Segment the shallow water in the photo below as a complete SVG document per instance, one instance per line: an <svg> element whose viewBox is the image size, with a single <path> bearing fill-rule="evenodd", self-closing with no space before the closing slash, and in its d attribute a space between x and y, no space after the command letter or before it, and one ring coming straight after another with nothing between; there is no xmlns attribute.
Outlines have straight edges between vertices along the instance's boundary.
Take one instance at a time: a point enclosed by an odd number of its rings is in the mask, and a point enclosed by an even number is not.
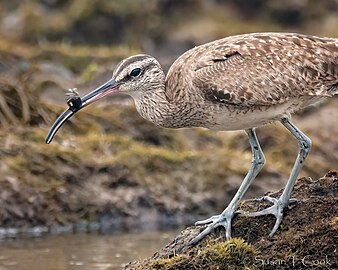
<svg viewBox="0 0 338 270"><path fill-rule="evenodd" d="M0 241L0 270L71 270L76 269L87 270L109 270L122 269L125 264L131 261L151 256L158 249L168 243L177 235L177 231L169 232L152 232L132 233L116 235L84 234L51 235L41 238L17 239Z"/></svg>

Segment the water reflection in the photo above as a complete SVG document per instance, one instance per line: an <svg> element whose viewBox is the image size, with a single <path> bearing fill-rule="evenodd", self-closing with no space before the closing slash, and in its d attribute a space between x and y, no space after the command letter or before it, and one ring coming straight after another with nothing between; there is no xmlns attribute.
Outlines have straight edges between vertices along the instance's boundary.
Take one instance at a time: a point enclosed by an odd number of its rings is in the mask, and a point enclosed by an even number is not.
<svg viewBox="0 0 338 270"><path fill-rule="evenodd" d="M132 233L117 235L82 234L68 235L52 235L44 238L19 239L0 241L0 270L71 270L76 269L87 270L109 270L122 269L125 264L136 259L149 257L157 250L169 242L178 232L175 231L171 232L158 232Z"/></svg>

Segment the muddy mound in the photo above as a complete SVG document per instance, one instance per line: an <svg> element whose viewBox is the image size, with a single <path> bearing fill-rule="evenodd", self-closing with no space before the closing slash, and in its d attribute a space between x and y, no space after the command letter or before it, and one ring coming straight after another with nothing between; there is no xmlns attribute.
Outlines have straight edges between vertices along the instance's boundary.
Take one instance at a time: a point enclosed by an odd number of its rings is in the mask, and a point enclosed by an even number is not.
<svg viewBox="0 0 338 270"><path fill-rule="evenodd" d="M338 172L332 171L315 181L309 178L300 178L293 192L293 197L298 198L298 202L289 206L284 213L284 218L280 227L273 238L266 237L274 224L274 218L269 216L256 218L236 217L233 223L233 238L227 241L224 237L224 229L218 229L192 248L187 244L204 228L198 227L190 227L183 231L175 240L146 260L129 264L125 269L252 269L337 269L338 265L337 243L338 227ZM257 209L257 203L246 201L241 205L241 209L253 211ZM279 196L281 192L270 194L274 197Z"/></svg>

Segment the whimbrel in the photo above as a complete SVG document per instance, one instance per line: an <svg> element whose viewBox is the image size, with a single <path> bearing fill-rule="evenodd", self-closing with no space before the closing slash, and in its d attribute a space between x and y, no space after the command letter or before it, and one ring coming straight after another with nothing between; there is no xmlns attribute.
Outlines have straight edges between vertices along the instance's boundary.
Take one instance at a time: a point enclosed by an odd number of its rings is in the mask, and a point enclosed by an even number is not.
<svg viewBox="0 0 338 270"><path fill-rule="evenodd" d="M218 226L224 226L227 238L231 238L231 222L236 212L239 203L252 181L263 167L265 158L255 133L255 128L274 121L280 121L298 141L299 151L288 181L281 196L277 199L268 196L262 197L273 204L269 207L256 213L239 213L248 216L275 215L276 221L270 235L272 237L282 221L283 211L290 201L291 193L298 175L311 148L311 140L290 121L291 114L338 93L338 38L323 38L292 33L255 33L228 37L192 48L177 59L170 68L166 77L158 61L149 55L137 55L127 58L118 64L111 79L93 91L81 98L76 96L71 99L68 109L55 121L46 138L46 143L50 143L57 131L65 121L78 111L103 97L117 93L125 93L133 97L139 114L146 119L161 127L172 128L202 127L214 130L226 131L231 130L245 130L248 136L252 152L252 165L234 197L221 214L194 223L207 226L191 243L196 243Z"/></svg>

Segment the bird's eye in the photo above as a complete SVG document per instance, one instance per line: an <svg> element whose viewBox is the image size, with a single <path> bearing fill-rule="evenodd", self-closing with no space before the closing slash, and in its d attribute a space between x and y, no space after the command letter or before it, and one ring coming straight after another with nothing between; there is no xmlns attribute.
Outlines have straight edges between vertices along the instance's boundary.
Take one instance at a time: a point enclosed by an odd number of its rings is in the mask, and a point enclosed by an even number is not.
<svg viewBox="0 0 338 270"><path fill-rule="evenodd" d="M135 77L139 76L141 73L141 68L135 68L130 72L130 76Z"/></svg>

